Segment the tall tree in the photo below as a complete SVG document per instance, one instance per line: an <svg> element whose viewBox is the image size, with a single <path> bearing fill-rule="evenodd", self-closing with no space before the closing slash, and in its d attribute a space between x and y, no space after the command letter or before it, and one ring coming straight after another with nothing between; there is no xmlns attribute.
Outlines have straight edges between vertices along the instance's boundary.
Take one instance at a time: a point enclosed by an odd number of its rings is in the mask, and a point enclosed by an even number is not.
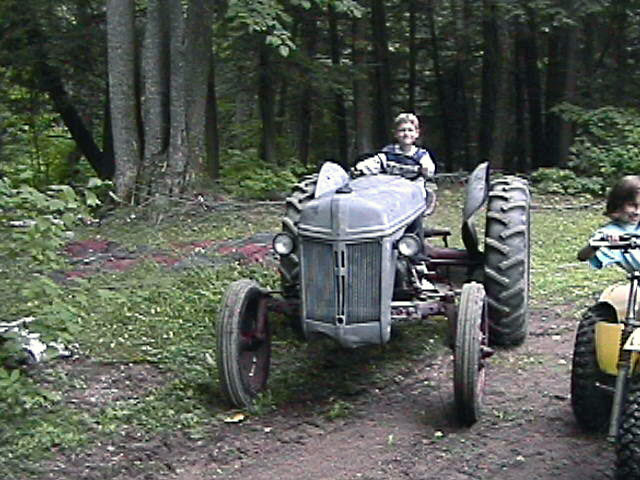
<svg viewBox="0 0 640 480"><path fill-rule="evenodd" d="M572 140L572 129L570 124L554 111L554 107L564 102L572 103L575 98L575 94L577 75L577 23L575 18L563 18L551 28L548 40L548 54L546 88L546 103L545 136L547 149L544 161L540 166L566 166L566 160ZM567 14L572 15L571 1L562 3L569 8Z"/></svg>
<svg viewBox="0 0 640 480"><path fill-rule="evenodd" d="M538 43L536 37L537 26L536 13L531 7L525 5L526 18L517 20L516 25L516 54L518 69L522 71L523 88L526 96L526 105L521 104L516 105L516 109L527 108L529 127L528 135L531 146L531 168L537 168L545 164L546 148L543 122L541 77L539 65Z"/></svg>
<svg viewBox="0 0 640 480"><path fill-rule="evenodd" d="M453 145L452 138L454 134L452 115L450 109L451 103L448 94L448 90L446 86L446 80L443 73L442 68L439 34L436 24L435 17L434 0L428 0L426 9L427 13L427 20L429 32L429 41L434 74L436 81L436 86L438 102L442 127L442 132L445 156L445 170L449 172L453 171L454 167L453 158Z"/></svg>
<svg viewBox="0 0 640 480"><path fill-rule="evenodd" d="M315 88L311 66L311 60L315 57L317 49L318 31L318 20L316 14L316 10L312 9L303 21L301 26L304 40L303 42L304 56L308 61L302 63L301 68L302 88L300 89L299 106L297 127L298 149L298 158L305 166L309 160L312 123L312 112L315 96Z"/></svg>
<svg viewBox="0 0 640 480"><path fill-rule="evenodd" d="M258 66L259 70L258 83L258 100L262 125L261 132L261 156L264 161L268 163L276 164L277 160L275 140L276 140L275 99L275 89L273 69L273 53L271 49L262 39L258 48L259 62Z"/></svg>
<svg viewBox="0 0 640 480"><path fill-rule="evenodd" d="M338 161L343 167L348 168L348 147L347 126L346 109L343 96L339 88L335 93L334 103L335 105L334 114L336 121L336 127L338 142ZM328 14L330 33L331 57L333 68L339 68L341 61L341 49L340 40L338 32L338 22L336 17L336 13L333 7L329 5L328 10Z"/></svg>
<svg viewBox="0 0 640 480"><path fill-rule="evenodd" d="M417 37L417 0L411 0L408 2L409 14L409 37L408 42L409 58L408 71L409 69L408 92L408 102L407 109L410 111L416 111L417 77L417 68L418 52L416 36Z"/></svg>
<svg viewBox="0 0 640 480"><path fill-rule="evenodd" d="M133 200L138 169L140 161L140 134L138 122L138 98L136 90L136 57L134 17L134 0L107 0L107 35L110 95L111 119L116 165L114 180L117 195L124 201L129 201Z"/></svg>
<svg viewBox="0 0 640 480"><path fill-rule="evenodd" d="M505 118L506 92L504 51L501 19L498 10L497 0L483 0L483 47L482 66L481 105L479 117L479 129L478 150L480 159L489 159L491 164L498 168L503 167L504 137L500 132L506 126L500 121Z"/></svg>
<svg viewBox="0 0 640 480"><path fill-rule="evenodd" d="M385 11L385 4L383 0L372 0L372 35L375 67L374 68L375 75L374 130L374 140L377 145L382 145L388 142L390 134L392 121L391 104L391 93L392 89L390 55L388 42L386 12Z"/></svg>
<svg viewBox="0 0 640 480"><path fill-rule="evenodd" d="M371 113L370 91L369 72L366 49L366 20L363 18L353 18L352 33L353 38L352 42L353 62L354 66L353 71L354 117L356 144L356 155L359 155L374 151L372 132Z"/></svg>
<svg viewBox="0 0 640 480"><path fill-rule="evenodd" d="M136 190L144 199L148 195L174 196L179 195L201 181L207 171L205 159L205 104L207 97L207 80L211 63L211 36L209 32L212 12L204 0L190 0L186 2L174 2L167 0L149 0L144 18L145 34L142 46L142 72L139 76L135 56L138 46L134 26L134 0L109 0L107 4L107 19L111 120L116 160L115 186L117 194L124 200L135 201Z"/></svg>

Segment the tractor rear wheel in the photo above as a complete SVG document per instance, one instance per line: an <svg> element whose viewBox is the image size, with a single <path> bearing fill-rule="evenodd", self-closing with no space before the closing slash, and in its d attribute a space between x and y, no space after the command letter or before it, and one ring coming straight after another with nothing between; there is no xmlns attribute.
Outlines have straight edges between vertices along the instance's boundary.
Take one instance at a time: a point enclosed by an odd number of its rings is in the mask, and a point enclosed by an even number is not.
<svg viewBox="0 0 640 480"><path fill-rule="evenodd" d="M615 478L619 480L625 480L635 478L640 478L640 382L638 378L633 378L628 389L622 413L616 445L616 474Z"/></svg>
<svg viewBox="0 0 640 480"><path fill-rule="evenodd" d="M486 297L484 288L480 283L471 282L463 285L458 310L455 332L454 365L454 394L457 413L461 421L466 425L471 425L479 419L481 413L485 376L485 354L487 345L486 316Z"/></svg>
<svg viewBox="0 0 640 480"><path fill-rule="evenodd" d="M587 432L604 432L609 424L609 419L612 406L612 395L602 386L609 386L613 388L615 378L602 372L599 368L596 355L595 332L595 325L599 322L611 322L616 320L613 311L604 305L595 305L588 309L579 323L576 334L573 353L571 379L571 403L574 415L578 423Z"/></svg>
<svg viewBox="0 0 640 480"><path fill-rule="evenodd" d="M304 204L313 199L318 177L317 173L305 177L297 184L295 185L291 194L286 200L286 209L282 224L283 231L298 240L298 225ZM280 258L279 270L284 298L299 298L300 294L300 263L299 259L300 249L296 241L293 253Z"/></svg>
<svg viewBox="0 0 640 480"><path fill-rule="evenodd" d="M530 196L527 181L516 177L504 177L492 181L488 200L485 230L484 284L488 300L488 310L490 337L493 344L507 346L519 345L524 341L528 330L528 312L530 265Z"/></svg>
<svg viewBox="0 0 640 480"><path fill-rule="evenodd" d="M216 360L222 394L234 406L244 408L250 406L256 396L266 388L270 365L271 351L271 343L267 311L267 296L255 281L243 279L232 283L225 292L216 328L217 338Z"/></svg>

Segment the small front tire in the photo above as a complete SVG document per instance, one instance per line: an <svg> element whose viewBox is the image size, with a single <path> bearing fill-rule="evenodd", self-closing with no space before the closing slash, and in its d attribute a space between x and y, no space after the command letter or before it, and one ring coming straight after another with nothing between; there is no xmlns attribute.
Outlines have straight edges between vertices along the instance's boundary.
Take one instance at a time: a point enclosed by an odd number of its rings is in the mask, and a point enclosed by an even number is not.
<svg viewBox="0 0 640 480"><path fill-rule="evenodd" d="M460 420L466 425L470 426L478 420L481 414L485 377L485 354L488 345L486 314L486 297L484 288L480 283L471 282L463 285L459 305L455 333L454 364L454 393L456 409Z"/></svg>
<svg viewBox="0 0 640 480"><path fill-rule="evenodd" d="M244 279L232 283L225 292L222 302L216 329L217 337L217 347L216 356L221 392L228 402L236 407L245 408L250 406L257 395L266 388L270 365L271 345L267 311L267 296L256 282Z"/></svg>

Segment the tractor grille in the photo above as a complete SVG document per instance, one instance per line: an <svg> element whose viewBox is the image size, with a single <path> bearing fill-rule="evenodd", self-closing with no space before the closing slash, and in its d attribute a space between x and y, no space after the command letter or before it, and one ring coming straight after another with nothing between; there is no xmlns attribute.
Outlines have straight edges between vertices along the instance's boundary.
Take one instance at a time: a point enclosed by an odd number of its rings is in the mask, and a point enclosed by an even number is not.
<svg viewBox="0 0 640 480"><path fill-rule="evenodd" d="M342 322L346 324L378 321L380 317L380 294L381 246L380 242L369 242L357 244L325 243L307 240L303 242L302 255L304 300L307 318L329 323Z"/></svg>

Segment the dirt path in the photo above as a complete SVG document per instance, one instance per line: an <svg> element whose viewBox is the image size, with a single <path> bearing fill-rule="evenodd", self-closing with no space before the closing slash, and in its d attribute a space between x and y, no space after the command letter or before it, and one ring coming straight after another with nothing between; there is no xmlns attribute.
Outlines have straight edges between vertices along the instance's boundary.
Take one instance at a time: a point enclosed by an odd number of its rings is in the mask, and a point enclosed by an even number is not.
<svg viewBox="0 0 640 480"><path fill-rule="evenodd" d="M463 428L455 423L452 409L451 360L448 356L425 362L417 361L405 376L385 388L366 392L351 403L356 407L344 419L331 421L309 409L281 412L251 419L243 423L223 425L213 438L171 454L172 479L195 480L219 478L263 480L270 479L344 480L421 479L565 479L596 480L612 478L613 458L612 449L603 437L588 436L579 431L573 418L569 400L569 386L571 355L575 325L572 319L563 318L562 311L532 311L530 334L524 346L508 351L499 351L491 360L483 419L471 428Z"/></svg>

